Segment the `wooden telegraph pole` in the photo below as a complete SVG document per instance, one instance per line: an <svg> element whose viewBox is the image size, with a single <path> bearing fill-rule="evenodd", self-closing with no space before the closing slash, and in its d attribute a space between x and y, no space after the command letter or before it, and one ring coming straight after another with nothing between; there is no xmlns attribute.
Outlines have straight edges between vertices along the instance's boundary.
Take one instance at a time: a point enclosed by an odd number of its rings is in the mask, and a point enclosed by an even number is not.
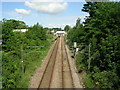
<svg viewBox="0 0 120 90"><path fill-rule="evenodd" d="M90 66L91 60L90 61L91 51L91 43L89 43L89 49L88 58L89 56L88 65L88 70L90 70Z"/></svg>
<svg viewBox="0 0 120 90"><path fill-rule="evenodd" d="M21 46L21 56L22 68L22 73L24 73L24 66L23 55L24 57L23 52L23 46Z"/></svg>

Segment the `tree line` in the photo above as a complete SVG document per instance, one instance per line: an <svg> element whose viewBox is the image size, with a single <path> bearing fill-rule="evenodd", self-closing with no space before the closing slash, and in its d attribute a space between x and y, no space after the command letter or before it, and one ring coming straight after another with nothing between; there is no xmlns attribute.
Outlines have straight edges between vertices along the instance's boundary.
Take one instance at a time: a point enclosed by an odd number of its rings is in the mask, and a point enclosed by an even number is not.
<svg viewBox="0 0 120 90"><path fill-rule="evenodd" d="M33 73L36 66L40 66L40 65L42 61L41 61L47 53L48 50L51 43L50 37L54 37L52 35L47 33L49 30L49 28L44 28L38 23L33 26L30 27L28 26L22 21L12 19L8 20L7 19L3 19L0 23L2 26L2 87L5 88L27 88L29 84L30 76ZM24 32L17 32L19 31L14 32L12 31L16 29L28 29L28 31ZM35 52L33 53L31 51L47 51L45 52L39 53ZM23 62L22 60L22 55L24 58ZM30 54L27 54L28 52ZM23 67L24 64L24 69ZM44 47L41 47L42 46Z"/></svg>
<svg viewBox="0 0 120 90"><path fill-rule="evenodd" d="M82 11L85 12L89 13L89 17L88 15L85 21L85 22L77 24L72 28L68 30L68 34L67 37L68 41L68 45L72 48L74 42L78 42L79 52L76 58L77 66L79 72L86 71L87 73L87 74L84 79L85 82L84 82L87 88L113 88L117 89L120 88L120 44L120 11L119 13L120 7L120 2L86 2L86 4L84 4ZM88 65L90 61L90 68L88 68ZM89 53L90 53L90 58L88 57ZM90 48L90 52L89 51Z"/></svg>

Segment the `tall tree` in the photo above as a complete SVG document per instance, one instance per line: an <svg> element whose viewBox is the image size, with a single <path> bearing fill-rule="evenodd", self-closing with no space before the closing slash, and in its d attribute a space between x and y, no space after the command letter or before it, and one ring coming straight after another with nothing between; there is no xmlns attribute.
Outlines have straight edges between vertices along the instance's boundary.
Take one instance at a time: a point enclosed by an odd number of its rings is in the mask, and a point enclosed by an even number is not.
<svg viewBox="0 0 120 90"><path fill-rule="evenodd" d="M78 18L76 22L76 28L80 28L80 18Z"/></svg>
<svg viewBox="0 0 120 90"><path fill-rule="evenodd" d="M71 27L68 25L67 24L64 28L65 32L66 31L70 30Z"/></svg>

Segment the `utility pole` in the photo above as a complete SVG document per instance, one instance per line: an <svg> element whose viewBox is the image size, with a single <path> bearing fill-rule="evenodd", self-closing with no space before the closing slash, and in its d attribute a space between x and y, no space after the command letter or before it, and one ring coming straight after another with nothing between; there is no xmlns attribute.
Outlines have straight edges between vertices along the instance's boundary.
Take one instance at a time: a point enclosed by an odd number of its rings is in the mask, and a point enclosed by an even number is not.
<svg viewBox="0 0 120 90"><path fill-rule="evenodd" d="M25 73L25 69L24 58L25 55L35 52L45 52L43 51L38 51L38 49L34 50L36 51L31 51L27 53L24 53L23 50L23 46L21 46L21 57L22 69L22 70L23 75ZM31 48L38 47L45 47L43 46L27 46Z"/></svg>
<svg viewBox="0 0 120 90"><path fill-rule="evenodd" d="M24 73L24 66L23 55L24 57L23 52L23 46L21 46L21 58L22 62L21 60L22 64L22 73Z"/></svg>
<svg viewBox="0 0 120 90"><path fill-rule="evenodd" d="M88 57L89 55L88 66L88 70L90 70L90 66L91 60L90 61L91 52L90 54L91 48L91 43L89 43L89 53Z"/></svg>

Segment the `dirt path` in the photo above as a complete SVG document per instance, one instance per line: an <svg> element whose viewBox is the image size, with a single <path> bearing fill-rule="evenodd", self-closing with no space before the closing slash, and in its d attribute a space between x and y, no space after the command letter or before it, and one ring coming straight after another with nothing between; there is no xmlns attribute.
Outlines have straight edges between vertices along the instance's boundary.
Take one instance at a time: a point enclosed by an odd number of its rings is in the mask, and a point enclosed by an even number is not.
<svg viewBox="0 0 120 90"><path fill-rule="evenodd" d="M57 40L53 45L49 51L48 54L43 62L41 67L37 69L35 74L31 79L29 88L82 88L82 86L80 82L79 77L77 75L74 62L73 59L71 59L69 52L69 50L65 44L64 39L64 38L62 35L61 37L57 39Z"/></svg>

